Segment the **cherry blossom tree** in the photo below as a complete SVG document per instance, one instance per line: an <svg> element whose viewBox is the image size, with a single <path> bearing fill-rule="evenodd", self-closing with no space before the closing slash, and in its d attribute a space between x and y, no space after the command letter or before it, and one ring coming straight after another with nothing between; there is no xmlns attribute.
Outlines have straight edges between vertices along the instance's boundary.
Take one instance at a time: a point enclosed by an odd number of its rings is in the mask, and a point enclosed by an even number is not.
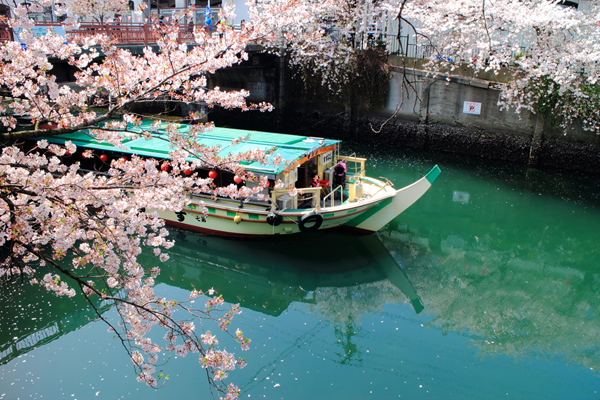
<svg viewBox="0 0 600 400"><path fill-rule="evenodd" d="M425 69L450 73L455 69L469 67L475 72L484 71L502 72L506 78L499 78L496 86L501 92L499 104L501 109L528 110L548 115L556 125L566 129L575 123L592 132L600 133L600 122L596 111L600 103L600 92L597 86L600 51L600 6L595 2L581 0L578 9L566 7L561 0L488 1L482 0L447 1L443 0L360 0L351 2L327 1L318 4L308 1L297 1L293 9L282 6L278 12L297 23L279 27L277 41L279 49L286 45L291 63L323 77L324 83L332 87L350 80L354 71L348 66L357 50L357 39L385 31L397 34L401 55L405 50L400 35L413 37L417 47L433 49ZM274 0L259 0L255 10L259 15L273 5ZM411 60L405 60L407 68L418 66ZM414 87L410 80L405 80L407 86Z"/></svg>
<svg viewBox="0 0 600 400"><path fill-rule="evenodd" d="M21 278L61 296L86 296L92 308L94 296L115 302L120 321L114 324L98 312L98 318L106 322L130 354L139 380L153 387L160 387L168 378L159 367L166 361L159 354L173 352L180 356L197 353L200 366L206 369L211 388L219 397L238 398L238 386L225 383L229 372L244 365L244 361L218 347L219 340L205 323L211 321L237 341L244 351L250 343L240 330L228 333L232 318L241 311L238 304L223 310L224 299L207 287L205 292L194 290L185 302L162 298L154 293L154 279L160 272L159 263L168 261L168 250L173 244L155 210L180 211L190 203L190 194L200 193L241 199L257 194L268 182L254 188L216 187L210 178L201 178L195 171L200 168L215 168L231 171L248 179L254 178L242 168L245 162L280 162L265 151L251 151L225 159L219 156L220 149L198 145L197 137L213 127L209 124L194 123L184 134L177 129L177 124L155 121L150 129L140 129L141 116L128 111L132 105L161 101L177 101L263 111L271 109L269 104L246 104L247 91L228 92L207 88L206 75L246 59L245 48L249 41L267 37L269 33L260 24L237 32L223 22L212 35L200 29L193 31L193 45L177 42L179 26L184 14L177 15L168 23L151 21L158 37L159 52L147 48L141 57L118 47L103 35L64 42L64 38L53 34L35 38L31 30L35 24L28 17L32 4L15 6L11 27L22 29L21 36L27 47L11 41L1 47L0 83L13 97L1 105L4 144L0 158L0 277L4 281ZM124 139L160 137L170 141L173 150L169 155L168 168L159 168L159 161L134 156L110 161L89 150L79 149L69 141L62 147L40 139L34 147L25 139L66 133L83 131L94 138L122 148ZM66 60L78 69L76 76L77 90L58 85L49 58ZM93 160L99 167L98 171L85 171L69 159L75 155ZM145 247L154 253L158 265L141 265L136 259ZM164 343L151 340L148 335L153 326L165 330ZM32 121L32 128L15 131L18 114ZM58 12L68 12L68 7L45 1L39 7L55 6ZM233 10L225 6L221 17L224 21ZM200 296L205 296L202 308L194 305ZM70 26L77 24L70 16L65 22ZM190 115L189 121L196 122L197 115ZM198 320L202 322L200 332L196 327ZM249 138L238 138L233 144Z"/></svg>
<svg viewBox="0 0 600 400"><path fill-rule="evenodd" d="M402 1L388 7L397 20L408 24L423 44L432 44L436 50L431 63L455 69L460 63L466 63L477 72L482 70L499 72L503 68L508 69L510 80L497 86L502 90L499 105L503 108L513 108L518 112L522 109L551 113L559 126L566 129L576 121L582 123L584 129L600 134L600 123L596 112L599 101L597 85L600 51L599 32L600 10L596 3L581 1L578 9L564 6L560 0L499 1L473 1L456 2L434 1Z"/></svg>
<svg viewBox="0 0 600 400"><path fill-rule="evenodd" d="M76 0L78 1L69 0L73 3L69 5L71 12L83 20L93 20L102 23L106 22L109 20L129 12L129 0Z"/></svg>
<svg viewBox="0 0 600 400"><path fill-rule="evenodd" d="M140 380L156 388L167 378L160 370L159 352L172 351L182 356L194 351L218 395L236 399L240 391L235 385L223 383L229 372L245 362L218 348L218 338L202 325L200 333L191 318L209 319L226 329L240 307L219 311L224 301L207 287L205 292L193 291L185 302L158 297L152 288L160 267L139 264L137 257L144 248L151 248L158 262L166 262L171 245L162 221L150 209L180 211L189 204L190 194L202 193L241 199L256 194L263 188L216 187L211 180L183 172L204 168L221 168L252 178L243 168L243 161L268 161L268 152L254 151L229 159L219 158L219 150L199 146L195 140L212 125L195 123L198 116L191 113L186 122L195 122L184 135L175 125L156 120L151 129L140 129L141 116L131 111L135 105L173 101L261 111L272 110L269 104L247 104L245 90L227 92L207 87L207 75L247 59L246 45L257 41L273 52L286 51L292 63L307 65L336 81L347 79L345 65L354 53L354 38L369 31L374 16L406 24L421 41L437 49L430 61L430 68L452 68L464 61L476 70L510 68L514 79L502 85L502 106L530 110L550 99L553 112L560 113L565 124L580 118L588 130L599 131L596 113L592 113L599 57L597 9L583 11L564 9L555 1L430 1L412 0L351 1L258 0L249 4L250 19L240 31L225 22L233 19L233 7L223 6L220 22L211 33L196 27L187 43L179 43L179 29L187 14L177 14L168 22L150 21L158 37L158 52L147 48L137 56L101 35L68 40L52 33L35 38L29 12L52 6L57 14L66 14L66 29L78 25L73 3L45 0L14 6L11 28L22 29L20 36L26 48L13 41L0 46L0 84L13 98L0 104L3 147L0 159L0 276L3 280L24 279L62 296L98 296L116 303L120 322L111 326L130 354ZM26 145L24 139L81 131L121 148L124 139L163 136L172 144L168 172L158 168L158 161L136 157L107 161L86 150L82 155L103 164L100 173L84 171L68 159L81 150L69 142L63 147L40 140L35 147ZM76 68L76 89L57 84L49 58L65 60ZM165 330L164 345L149 339L148 332L155 326ZM16 130L17 114L29 118L33 128ZM245 349L249 342L239 330L231 334ZM193 306L198 296L207 296L202 309Z"/></svg>

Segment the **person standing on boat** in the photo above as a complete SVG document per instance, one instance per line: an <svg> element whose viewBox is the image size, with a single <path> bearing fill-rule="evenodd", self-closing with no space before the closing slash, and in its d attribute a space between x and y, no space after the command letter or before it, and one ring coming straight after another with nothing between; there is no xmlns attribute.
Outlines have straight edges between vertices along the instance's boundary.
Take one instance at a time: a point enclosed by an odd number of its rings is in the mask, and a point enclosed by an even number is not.
<svg viewBox="0 0 600 400"><path fill-rule="evenodd" d="M333 190L335 190L341 186L342 193L343 192L345 184L347 167L345 161L341 160L334 166L333 183ZM337 191L334 195L335 198L341 198L341 193Z"/></svg>
<svg viewBox="0 0 600 400"><path fill-rule="evenodd" d="M347 169L346 165L343 161L339 161L335 167L334 168L334 187L337 187L341 185L343 186L345 182L345 177Z"/></svg>
<svg viewBox="0 0 600 400"><path fill-rule="evenodd" d="M320 186L320 178L318 173L313 173L312 176L311 187L315 188Z"/></svg>
<svg viewBox="0 0 600 400"><path fill-rule="evenodd" d="M346 173L347 169L346 162L345 164L344 160L340 160L335 167L335 173L339 175L341 175Z"/></svg>

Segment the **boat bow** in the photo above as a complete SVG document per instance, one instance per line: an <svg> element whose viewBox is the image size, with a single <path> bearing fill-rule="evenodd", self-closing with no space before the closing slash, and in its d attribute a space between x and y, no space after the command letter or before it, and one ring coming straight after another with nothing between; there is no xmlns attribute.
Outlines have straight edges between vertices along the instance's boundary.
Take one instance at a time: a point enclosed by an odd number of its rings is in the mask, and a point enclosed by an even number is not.
<svg viewBox="0 0 600 400"><path fill-rule="evenodd" d="M388 200L380 202L376 206L353 219L347 222L345 226L366 234L372 233L376 232L395 218L401 213L422 197L441 173L440 168L436 165L424 177L410 185L396 191L395 195Z"/></svg>

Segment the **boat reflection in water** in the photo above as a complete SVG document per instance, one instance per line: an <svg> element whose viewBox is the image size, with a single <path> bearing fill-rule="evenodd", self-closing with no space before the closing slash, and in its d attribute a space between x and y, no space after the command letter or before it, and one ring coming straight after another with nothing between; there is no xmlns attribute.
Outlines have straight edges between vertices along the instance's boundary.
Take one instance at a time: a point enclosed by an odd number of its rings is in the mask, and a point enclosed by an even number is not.
<svg viewBox="0 0 600 400"><path fill-rule="evenodd" d="M176 246L169 250L170 260L161 266L162 271L156 282L189 290L214 288L228 302L269 315L278 316L293 302L319 304L321 309L327 308L327 300L334 299L326 292L332 290L348 290L355 297L359 290L375 290L389 301L400 302L410 301L417 314L423 310L423 305L415 290L398 264L390 255L375 235L358 237L318 232L301 238L289 237L265 241L234 240L174 230L171 234L176 240ZM3 328L0 334L0 363L4 364L17 357L74 331L94 320L95 314L82 297L58 298L38 287L18 284L11 287L3 286L0 297L0 323ZM369 295L367 308L375 309L383 303L376 298ZM139 261L144 265L156 265L156 259L143 254ZM99 301L95 306L104 314L113 304ZM359 314L366 310L352 307L350 311ZM329 246L324 250L323 243Z"/></svg>
<svg viewBox="0 0 600 400"><path fill-rule="evenodd" d="M410 302L417 314L423 311L423 305L413 286L398 264L385 248L376 235L356 237L339 234L318 232L300 237L283 237L266 241L258 240L235 240L202 235L181 231L171 233L178 245L169 250L170 258L167 266L161 266L161 275L156 280L188 290L196 288L205 290L212 287L230 303L239 302L242 307L275 316L280 315L293 302L317 303L316 296L326 288L350 288L375 284L392 290L393 302ZM370 299L374 309L382 304L375 299Z"/></svg>

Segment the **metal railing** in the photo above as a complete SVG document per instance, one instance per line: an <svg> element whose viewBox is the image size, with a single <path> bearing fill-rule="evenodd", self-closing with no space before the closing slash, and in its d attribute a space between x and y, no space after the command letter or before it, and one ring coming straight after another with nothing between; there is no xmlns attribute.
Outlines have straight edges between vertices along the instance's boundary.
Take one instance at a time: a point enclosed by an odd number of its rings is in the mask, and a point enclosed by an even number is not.
<svg viewBox="0 0 600 400"><path fill-rule="evenodd" d="M340 185L334 189L328 194L323 198L322 202L324 207L326 207L326 200L331 196L339 189L340 193L340 200L342 204L344 195L343 191L344 185ZM332 207L335 205L334 201L334 197L331 197L330 207Z"/></svg>
<svg viewBox="0 0 600 400"><path fill-rule="evenodd" d="M364 177L366 172L365 166L366 158L357 157L355 152L350 155L346 156L341 155L337 155L334 164L341 162L339 161L344 162L347 166L347 176L349 175L348 166L347 164L350 162L354 163L354 176L360 176ZM357 166L360 165L360 168Z"/></svg>
<svg viewBox="0 0 600 400"><path fill-rule="evenodd" d="M363 33L354 37L354 48L363 49L376 46L385 46L385 48L390 55L399 55L409 58L424 59L428 59L436 55L435 47L422 40L419 42L415 42L415 35L398 35L379 32L373 32L371 33ZM519 46L519 51L515 51L511 52L511 57L515 57L521 54L528 54L529 48L525 46ZM458 62L461 60L452 60L441 53L437 55L447 61L453 61ZM473 49L473 54L479 54L479 49Z"/></svg>
<svg viewBox="0 0 600 400"><path fill-rule="evenodd" d="M373 32L375 33L365 33L355 36L354 41L355 48L364 49L376 46L385 46L385 48L389 54L400 55L411 58L429 58L434 52L433 46L423 43L423 44L410 41L414 36L402 35L397 35Z"/></svg>
<svg viewBox="0 0 600 400"><path fill-rule="evenodd" d="M150 25L143 23L103 24L92 23L87 24L80 24L79 28L67 32L68 40L76 42L86 37L93 36L99 34L106 34L114 43L121 44L142 44L147 45L150 43L156 43L159 35ZM193 39L193 33L194 25L185 25L181 24L179 27L177 42L182 43Z"/></svg>

